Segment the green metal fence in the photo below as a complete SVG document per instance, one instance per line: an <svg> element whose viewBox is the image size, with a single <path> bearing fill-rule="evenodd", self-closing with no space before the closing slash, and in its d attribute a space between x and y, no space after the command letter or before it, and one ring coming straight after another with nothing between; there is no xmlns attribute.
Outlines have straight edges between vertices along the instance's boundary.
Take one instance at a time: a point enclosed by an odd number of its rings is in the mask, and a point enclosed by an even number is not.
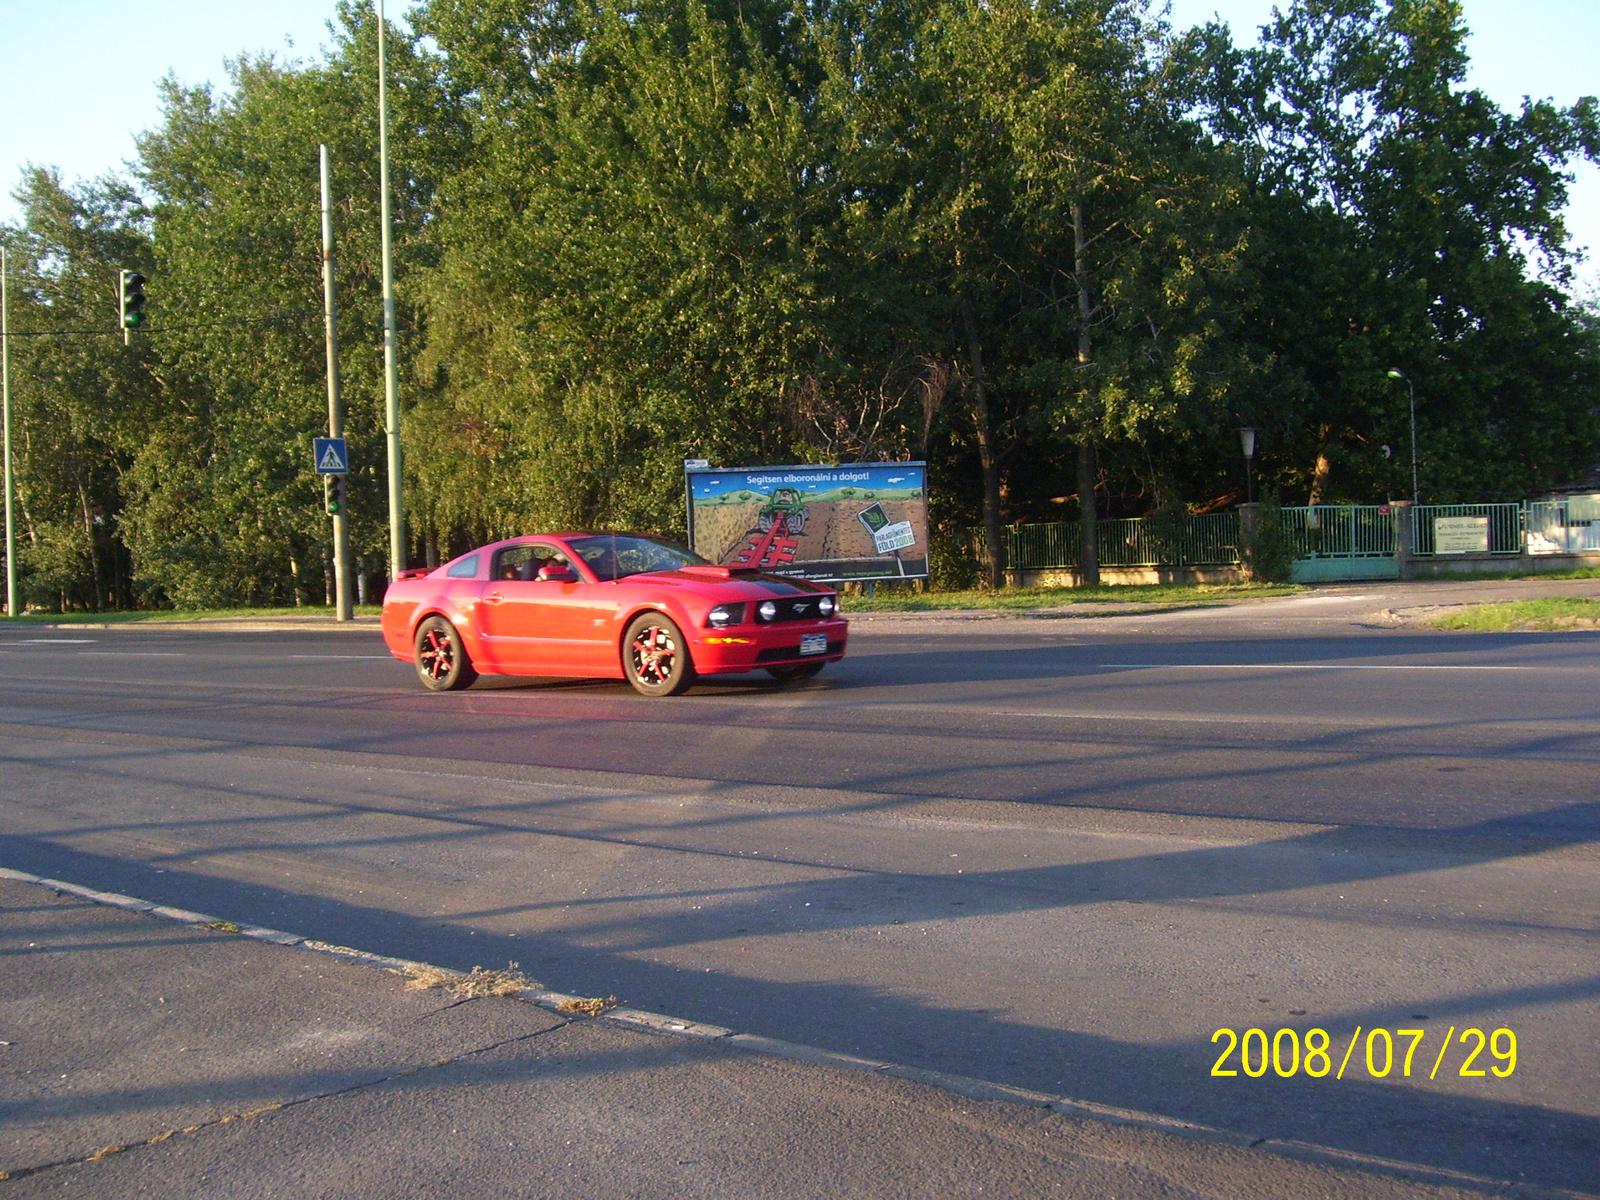
<svg viewBox="0 0 1600 1200"><path fill-rule="evenodd" d="M1576 495L1554 500L1525 502L1523 506L1523 537L1527 553L1534 555L1565 553L1593 553L1600 550L1600 496Z"/></svg>
<svg viewBox="0 0 1600 1200"><path fill-rule="evenodd" d="M1477 518L1487 522L1487 550L1492 554L1518 555L1523 549L1523 504L1512 503L1439 505L1419 505L1412 508L1412 555L1420 557L1435 556L1438 552L1436 545L1436 518Z"/></svg>
<svg viewBox="0 0 1600 1200"><path fill-rule="evenodd" d="M1238 563L1239 520L1236 512L1192 515L1177 520L1141 518L1098 521L1099 560L1101 567L1233 565ZM1077 523L1050 523L1008 527L1008 566L1012 569L1075 568L1079 561L1079 527Z"/></svg>
<svg viewBox="0 0 1600 1200"><path fill-rule="evenodd" d="M1497 555L1600 552L1600 494L1520 503L1421 505L1410 508L1412 555L1422 557L1466 552L1475 535L1486 539L1486 550ZM1396 511L1387 505L1320 505L1282 508L1282 521L1296 552L1295 578L1300 581L1398 577ZM1105 567L1237 565L1240 527L1237 511L1176 518L1112 519L1098 522L1100 564ZM1076 568L1079 560L1079 525L1063 521L1007 527L1008 565L1012 570ZM1457 549L1439 550L1437 539L1441 531ZM982 554L982 531L974 531L973 551Z"/></svg>
<svg viewBox="0 0 1600 1200"><path fill-rule="evenodd" d="M1007 531L1007 566L1012 569L1053 568L1075 568L1079 561L1079 525L1075 523L1049 523L1010 526Z"/></svg>

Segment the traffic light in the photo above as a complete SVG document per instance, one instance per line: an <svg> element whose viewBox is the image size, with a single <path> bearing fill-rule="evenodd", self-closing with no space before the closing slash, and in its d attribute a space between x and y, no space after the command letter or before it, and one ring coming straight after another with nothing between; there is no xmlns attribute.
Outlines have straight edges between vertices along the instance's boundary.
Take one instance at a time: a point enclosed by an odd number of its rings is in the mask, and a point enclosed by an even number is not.
<svg viewBox="0 0 1600 1200"><path fill-rule="evenodd" d="M337 516L342 515L346 512L347 477L343 475L326 475L327 486L325 501L326 510L330 515Z"/></svg>
<svg viewBox="0 0 1600 1200"><path fill-rule="evenodd" d="M147 281L143 275L135 271L122 270L121 275L120 323L124 329L134 329L143 324L146 299L144 288Z"/></svg>

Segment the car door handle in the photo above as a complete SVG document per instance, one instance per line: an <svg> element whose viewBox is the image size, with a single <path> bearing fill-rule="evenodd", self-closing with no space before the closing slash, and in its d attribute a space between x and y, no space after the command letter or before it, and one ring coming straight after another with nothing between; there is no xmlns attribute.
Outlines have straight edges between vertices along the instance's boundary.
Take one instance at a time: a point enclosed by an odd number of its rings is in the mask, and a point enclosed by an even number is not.
<svg viewBox="0 0 1600 1200"><path fill-rule="evenodd" d="M500 593L493 593L483 598L482 603L487 604L496 604L501 603L504 598Z"/></svg>

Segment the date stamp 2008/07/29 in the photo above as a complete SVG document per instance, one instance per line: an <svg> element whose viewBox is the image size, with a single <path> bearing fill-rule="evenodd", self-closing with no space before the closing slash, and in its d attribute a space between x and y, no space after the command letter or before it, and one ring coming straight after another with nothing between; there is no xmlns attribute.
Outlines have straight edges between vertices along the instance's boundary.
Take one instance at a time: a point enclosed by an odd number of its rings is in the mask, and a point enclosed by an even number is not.
<svg viewBox="0 0 1600 1200"><path fill-rule="evenodd" d="M1241 1035L1229 1028L1219 1028L1210 1039L1215 1044L1227 1040L1210 1073L1216 1077L1235 1077L1264 1078L1269 1072L1285 1080L1303 1072L1312 1078L1344 1078L1354 1056L1357 1070L1363 1067L1368 1078L1384 1078L1394 1074L1411 1078L1417 1049L1427 1040L1427 1031L1419 1028L1397 1029L1374 1028L1367 1032L1357 1026L1335 1070L1332 1039L1325 1029L1311 1028L1302 1035L1295 1029L1281 1028L1271 1035L1261 1028L1248 1028ZM1513 1030L1501 1027L1489 1033L1472 1027L1459 1032L1452 1025L1444 1036L1427 1077L1435 1080L1453 1046L1462 1057L1458 1065L1450 1055L1455 1074L1464 1078L1510 1077L1517 1064L1517 1038ZM1364 1055L1355 1056L1366 1032ZM1427 1054L1417 1068L1426 1066ZM1487 1048L1488 1056L1476 1065ZM1232 1066L1237 1051L1238 1069Z"/></svg>

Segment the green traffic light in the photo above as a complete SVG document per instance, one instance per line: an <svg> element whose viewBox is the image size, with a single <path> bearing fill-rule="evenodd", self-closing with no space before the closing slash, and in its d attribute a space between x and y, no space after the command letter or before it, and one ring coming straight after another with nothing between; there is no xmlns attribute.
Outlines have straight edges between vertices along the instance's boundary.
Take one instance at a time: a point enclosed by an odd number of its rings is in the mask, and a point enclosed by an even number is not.
<svg viewBox="0 0 1600 1200"><path fill-rule="evenodd" d="M124 325L129 328L135 328L143 324L144 314L140 312L135 311L126 313L124 319Z"/></svg>

